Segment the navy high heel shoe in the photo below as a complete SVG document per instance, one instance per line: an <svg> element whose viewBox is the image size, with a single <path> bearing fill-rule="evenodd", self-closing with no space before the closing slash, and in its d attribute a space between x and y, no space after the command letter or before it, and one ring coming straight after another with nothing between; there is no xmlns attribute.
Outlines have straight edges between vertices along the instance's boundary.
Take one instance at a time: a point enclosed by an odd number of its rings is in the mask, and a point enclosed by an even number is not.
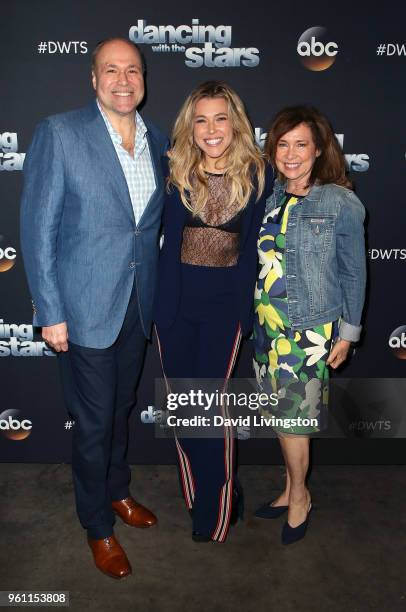
<svg viewBox="0 0 406 612"><path fill-rule="evenodd" d="M232 507L230 519L230 526L235 526L239 519L243 521L244 511L244 497L241 489L239 492L238 490L234 488L232 498Z"/></svg>
<svg viewBox="0 0 406 612"><path fill-rule="evenodd" d="M279 517L283 514L288 510L288 506L271 506L272 502L267 502L257 509L254 514L255 517L266 519L274 519Z"/></svg>
<svg viewBox="0 0 406 612"><path fill-rule="evenodd" d="M281 535L282 543L286 545L293 543L300 540L300 539L304 538L308 525L312 508L312 504L310 503L306 519L301 524L294 528L289 525L288 521L285 522L283 526Z"/></svg>
<svg viewBox="0 0 406 612"><path fill-rule="evenodd" d="M192 540L196 542L204 543L209 542L211 541L211 537L200 533L201 532L193 531L192 534Z"/></svg>

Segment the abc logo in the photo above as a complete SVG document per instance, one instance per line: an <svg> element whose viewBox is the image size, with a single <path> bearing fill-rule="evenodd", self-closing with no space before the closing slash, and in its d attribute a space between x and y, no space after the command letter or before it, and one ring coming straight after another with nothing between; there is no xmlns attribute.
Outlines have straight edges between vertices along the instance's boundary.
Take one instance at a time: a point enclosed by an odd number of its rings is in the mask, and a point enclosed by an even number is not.
<svg viewBox="0 0 406 612"><path fill-rule="evenodd" d="M16 250L12 247L8 246L7 242L3 236L0 236L0 272L5 272L9 270L14 266L16 258Z"/></svg>
<svg viewBox="0 0 406 612"><path fill-rule="evenodd" d="M389 339L389 345L392 349L396 357L400 359L406 359L406 326L401 326L394 330L391 335Z"/></svg>
<svg viewBox="0 0 406 612"><path fill-rule="evenodd" d="M32 428L32 422L27 419L23 419L19 418L19 411L11 409L12 410L7 410L0 414L0 432L7 438L11 440L23 440L30 435Z"/></svg>
<svg viewBox="0 0 406 612"><path fill-rule="evenodd" d="M305 67L313 71L322 71L327 69L334 63L338 50L338 45L334 42L329 41L327 30L323 27L312 27L304 32L299 39L297 47L297 51Z"/></svg>

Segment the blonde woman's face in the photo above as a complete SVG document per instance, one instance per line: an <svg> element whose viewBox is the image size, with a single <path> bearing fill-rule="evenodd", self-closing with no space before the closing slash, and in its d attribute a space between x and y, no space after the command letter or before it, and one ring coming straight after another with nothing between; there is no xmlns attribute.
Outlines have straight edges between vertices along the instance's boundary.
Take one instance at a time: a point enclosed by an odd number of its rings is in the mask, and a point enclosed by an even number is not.
<svg viewBox="0 0 406 612"><path fill-rule="evenodd" d="M226 159L227 153L233 138L233 132L229 115L227 101L223 98L204 98L196 103L195 112L193 119L193 134L195 143L202 151L204 155L204 163L207 170L221 169L222 165L222 161Z"/></svg>

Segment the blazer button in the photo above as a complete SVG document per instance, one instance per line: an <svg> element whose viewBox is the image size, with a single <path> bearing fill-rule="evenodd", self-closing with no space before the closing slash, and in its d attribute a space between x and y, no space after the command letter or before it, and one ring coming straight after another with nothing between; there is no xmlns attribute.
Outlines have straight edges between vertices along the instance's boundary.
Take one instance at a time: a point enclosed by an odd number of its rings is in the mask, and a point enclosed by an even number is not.
<svg viewBox="0 0 406 612"><path fill-rule="evenodd" d="M134 269L136 264L135 265L135 261L134 263L133 261L129 263L129 267L130 269Z"/></svg>
<svg viewBox="0 0 406 612"><path fill-rule="evenodd" d="M141 234L141 230L137 229L134 231L135 236L136 235L137 236Z"/></svg>

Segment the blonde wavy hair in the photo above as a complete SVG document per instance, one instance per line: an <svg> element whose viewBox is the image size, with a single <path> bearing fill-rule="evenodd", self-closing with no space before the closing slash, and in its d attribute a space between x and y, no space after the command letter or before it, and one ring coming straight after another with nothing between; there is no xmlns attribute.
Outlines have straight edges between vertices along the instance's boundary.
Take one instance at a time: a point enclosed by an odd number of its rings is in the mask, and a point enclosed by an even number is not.
<svg viewBox="0 0 406 612"><path fill-rule="evenodd" d="M227 103L229 116L233 132L233 137L227 153L226 162L224 173L231 183L230 198L230 203L236 203L239 210L243 209L247 204L254 188L253 179L257 175L257 200L260 196L264 188L265 162L262 154L255 143L252 128L241 100L234 90L224 82L216 81L209 81L202 84L190 93L182 107L176 120L172 135L173 146L169 155L169 162L170 174L168 178L168 189L172 184L179 189L183 205L195 215L199 215L205 207L208 197L208 180L203 168L203 163L204 154L194 141L194 121L195 109L197 102L204 98L224 98ZM194 206L191 205L190 192L194 192Z"/></svg>

